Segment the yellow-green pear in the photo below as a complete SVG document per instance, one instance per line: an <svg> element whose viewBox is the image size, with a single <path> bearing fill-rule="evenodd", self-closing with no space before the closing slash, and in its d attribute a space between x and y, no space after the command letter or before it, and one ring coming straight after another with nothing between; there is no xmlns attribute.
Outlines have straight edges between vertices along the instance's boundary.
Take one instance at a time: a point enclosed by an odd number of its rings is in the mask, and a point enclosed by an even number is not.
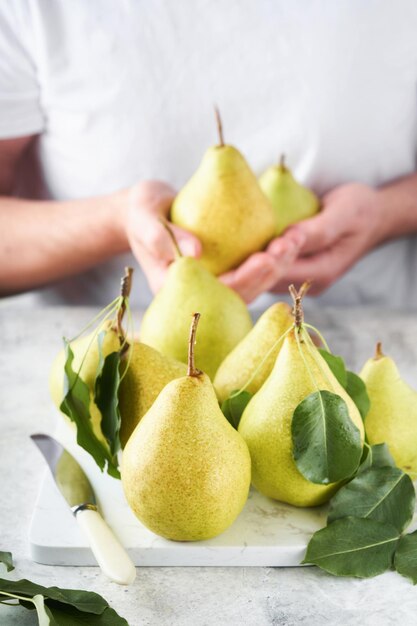
<svg viewBox="0 0 417 626"><path fill-rule="evenodd" d="M220 410L212 384L207 376L195 368L193 350L196 324L199 316L195 314L190 341L188 374L171 382L161 392L152 406L137 425L123 452L121 473L123 487L128 503L139 520L152 531L166 538L181 541L191 541L208 539L221 533L232 524L241 511L246 501L250 484L250 457L246 444L238 433L227 421Z"/></svg>
<svg viewBox="0 0 417 626"><path fill-rule="evenodd" d="M121 382L119 392L119 405L121 417L120 438L122 448L125 446L130 436L144 414L148 411L163 388L172 380L186 375L187 366L170 357L163 356L155 349L141 342L134 342L123 357L128 368Z"/></svg>
<svg viewBox="0 0 417 626"><path fill-rule="evenodd" d="M383 354L380 343L378 342L375 356L367 361L360 374L366 386L370 401L370 409L365 419L365 428L368 440L371 445L382 443L386 443L393 458L400 469L410 474L413 479L417 478L417 392L408 385L401 377L398 369L393 359Z"/></svg>
<svg viewBox="0 0 417 626"><path fill-rule="evenodd" d="M71 342L71 348L74 355L73 370L78 373L90 390L90 414L94 433L102 442L107 444L101 429L101 413L94 401L94 388L99 362L99 350L98 337L100 333L104 332L101 350L104 358L113 352L120 350L120 341L118 333L110 320L106 320L90 334ZM54 361L49 375L49 389L51 397L58 410L64 398L64 379L65 351L61 350ZM75 428L75 424L63 413L65 419Z"/></svg>
<svg viewBox="0 0 417 626"><path fill-rule="evenodd" d="M319 199L313 192L296 181L288 167L285 164L284 157L281 157L281 161L278 165L272 166L263 173L259 179L260 186L266 196L269 200L274 210L276 223L275 234L278 235L282 234L290 225L313 216L319 211L320 207Z"/></svg>
<svg viewBox="0 0 417 626"><path fill-rule="evenodd" d="M201 261L207 269L217 276L239 265L251 254L262 249L274 237L275 227L273 209L263 193L254 174L240 152L232 146L224 144L219 121L220 143L207 150L199 167L174 200L171 211L172 222L193 233L201 240L203 248Z"/></svg>
<svg viewBox="0 0 417 626"><path fill-rule="evenodd" d="M226 400L232 392L243 388L253 394L259 390L271 372L282 344L278 340L293 324L294 320L289 305L283 302L279 302L274 304L265 311L252 329L225 358L218 369L214 381L214 386L220 402Z"/></svg>
<svg viewBox="0 0 417 626"><path fill-rule="evenodd" d="M252 483L264 495L296 506L307 507L319 505L327 501L339 487L341 483L331 483L327 485L315 484L306 479L298 470L294 460L291 428L293 413L301 401L318 389L329 391L338 395L346 402L350 418L359 430L363 439L364 430L361 417L355 404L338 382L317 349L307 338L307 332L298 345L295 333L299 330L293 329L286 337L270 376L248 404L242 415L238 429L248 445L252 461Z"/></svg>
<svg viewBox="0 0 417 626"><path fill-rule="evenodd" d="M189 257L179 257L169 267L164 285L154 298L144 315L141 327L140 340L163 353L185 363L187 362L187 339L190 320L194 311L200 311L202 316L196 350L196 357L200 366L212 380L218 367L227 355L251 329L253 324L246 305L237 293L222 283L201 264L200 260Z"/></svg>

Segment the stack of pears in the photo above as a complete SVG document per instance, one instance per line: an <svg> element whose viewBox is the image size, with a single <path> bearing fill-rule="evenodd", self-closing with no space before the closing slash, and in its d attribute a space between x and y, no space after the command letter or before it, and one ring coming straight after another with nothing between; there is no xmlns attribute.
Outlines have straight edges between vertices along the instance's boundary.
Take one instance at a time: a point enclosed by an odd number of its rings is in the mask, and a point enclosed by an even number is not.
<svg viewBox="0 0 417 626"><path fill-rule="evenodd" d="M196 348L196 357L203 371L212 379L221 363L229 353L252 328L252 321L246 305L237 293L222 283L204 267L199 259L181 256L170 227L166 225L172 239L177 258L169 267L165 283L152 302L143 317L140 335L142 341L158 350L163 354L187 363L187 341L190 316L197 310L201 312L202 318L199 330L199 338Z"/></svg>
<svg viewBox="0 0 417 626"><path fill-rule="evenodd" d="M274 210L276 227L275 228L275 234L280 235L292 224L313 216L319 211L320 205L319 200L313 192L296 181L288 167L285 164L285 158L282 156L279 164L271 167L266 170L259 179L259 183L261 188L270 202Z"/></svg>
<svg viewBox="0 0 417 626"><path fill-rule="evenodd" d="M122 460L122 483L128 503L140 521L152 531L166 538L179 541L190 541L207 539L218 535L231 525L241 511L247 499L251 475L250 456L245 442L227 421L220 410L213 387L207 375L196 369L194 362L194 350L195 334L199 315L195 313L190 336L188 368L187 375L169 383L163 390L135 429L124 450Z"/></svg>
<svg viewBox="0 0 417 626"><path fill-rule="evenodd" d="M172 222L193 233L201 240L203 248L201 262L212 273L219 275L239 265L252 253L262 249L273 237L275 231L273 209L261 190L257 180L241 153L232 146L224 144L220 119L217 111L217 115L220 144L208 149L198 169L174 200L171 211Z"/></svg>
<svg viewBox="0 0 417 626"><path fill-rule="evenodd" d="M217 371L214 381L214 385L220 402L224 401L234 392L243 388L252 394L256 393L268 377L272 370L282 344L279 340L283 335L293 324L293 319L290 306L282 301L274 304L263 313L253 328L226 357Z"/></svg>
<svg viewBox="0 0 417 626"><path fill-rule="evenodd" d="M360 374L366 385L370 401L370 409L365 419L365 428L368 440L371 445L382 443L386 443L398 467L411 476L413 480L417 477L417 392L413 389L403 380L393 359L383 354L381 343L377 343L375 356L367 361Z"/></svg>
<svg viewBox="0 0 417 626"><path fill-rule="evenodd" d="M325 361L302 328L302 313L296 310L296 319L292 329L286 337L271 373L260 389L249 402L242 415L238 429L248 445L252 461L252 483L264 495L296 506L305 507L315 506L327 502L340 485L333 483L326 485L312 483L300 473L294 461L291 426L294 412L299 403L318 389L332 392L340 396L346 403L350 418L359 430L363 440L364 432L361 416L355 404L338 382ZM295 333L299 333L298 341Z"/></svg>

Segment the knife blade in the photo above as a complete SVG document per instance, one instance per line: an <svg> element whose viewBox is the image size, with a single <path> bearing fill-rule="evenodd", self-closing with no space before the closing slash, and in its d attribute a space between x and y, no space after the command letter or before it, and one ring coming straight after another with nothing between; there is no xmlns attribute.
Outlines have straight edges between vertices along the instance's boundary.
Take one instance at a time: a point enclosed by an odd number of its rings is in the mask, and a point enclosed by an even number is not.
<svg viewBox="0 0 417 626"><path fill-rule="evenodd" d="M40 433L31 435L31 438L39 449L48 464L58 489L67 503L86 538L101 570L107 577L118 584L127 585L134 581L136 574L136 569L126 551L98 511L94 491L85 473L74 457L56 440L52 436Z"/></svg>

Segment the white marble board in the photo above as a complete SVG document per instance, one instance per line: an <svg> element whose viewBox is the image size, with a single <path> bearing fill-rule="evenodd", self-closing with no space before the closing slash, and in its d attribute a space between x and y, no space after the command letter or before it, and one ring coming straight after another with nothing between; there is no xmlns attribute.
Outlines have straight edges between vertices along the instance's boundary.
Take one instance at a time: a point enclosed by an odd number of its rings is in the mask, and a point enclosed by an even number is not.
<svg viewBox="0 0 417 626"><path fill-rule="evenodd" d="M101 473L88 454L76 444L74 433L61 419L57 431L54 435L78 460L88 476L96 494L99 507L107 522L126 548L137 566L295 566L300 564L311 534L325 525L326 511L324 507L309 509L300 509L273 501L252 490L244 510L228 530L214 539L198 542L175 542L163 539L146 529L136 518L126 503L120 481ZM29 534L31 555L34 561L45 564L89 566L97 564L71 512L55 485L50 472L46 469L35 507Z"/></svg>

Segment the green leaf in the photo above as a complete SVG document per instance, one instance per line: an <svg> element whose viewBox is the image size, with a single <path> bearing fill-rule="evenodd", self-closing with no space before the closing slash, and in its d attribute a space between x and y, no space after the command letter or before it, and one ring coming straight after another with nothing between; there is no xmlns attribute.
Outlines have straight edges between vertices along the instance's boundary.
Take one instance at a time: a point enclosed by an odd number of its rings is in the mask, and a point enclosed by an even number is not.
<svg viewBox="0 0 417 626"><path fill-rule="evenodd" d="M82 612L68 605L57 604L51 601L47 601L47 608L54 619L54 624L61 626L75 626L79 625L84 626L129 626L127 621L119 615L112 608L108 607L100 615Z"/></svg>
<svg viewBox="0 0 417 626"><path fill-rule="evenodd" d="M74 371L72 367L74 356L69 343L64 339L65 348L64 387L64 398L60 406L61 411L65 413L76 425L77 431L77 443L89 453L103 472L107 464L107 472L114 477L120 478L120 473L117 466L117 459L114 458L107 447L96 437L93 430L90 413L90 392L88 387L79 375Z"/></svg>
<svg viewBox="0 0 417 626"><path fill-rule="evenodd" d="M121 357L120 352L113 352L107 356L103 361L101 358L101 367L98 372L95 383L95 402L102 415L101 428L104 435L109 444L110 450L113 455L117 454L121 447L119 435L121 420L118 394L120 382L120 377L119 368Z"/></svg>
<svg viewBox="0 0 417 626"><path fill-rule="evenodd" d="M38 620L39 626L59 626L59 623L55 621L52 617L50 613L46 608L44 602L44 598L41 594L37 594L32 598L32 602L34 603L37 613Z"/></svg>
<svg viewBox="0 0 417 626"><path fill-rule="evenodd" d="M376 520L352 517L348 517L338 520L315 533L309 543L303 563L311 563L332 574L340 576L352 576L362 578L372 577L382 573L391 567L394 553L398 542L399 536L397 529L389 524L384 524Z"/></svg>
<svg viewBox="0 0 417 626"><path fill-rule="evenodd" d="M65 604L73 606L79 610L88 613L101 614L105 608L109 606L105 599L98 594L82 590L62 589L55 587L45 587L25 579L14 581L0 578L0 593L10 593L31 598L36 595L42 595L46 598Z"/></svg>
<svg viewBox="0 0 417 626"><path fill-rule="evenodd" d="M388 467L386 466L396 467L396 464L389 451L389 449L386 443L371 445L372 459L372 466L375 467Z"/></svg>
<svg viewBox="0 0 417 626"><path fill-rule="evenodd" d="M233 427L237 430L243 412L253 395L247 391L233 391L231 395L221 404L221 409L226 418Z"/></svg>
<svg viewBox="0 0 417 626"><path fill-rule="evenodd" d="M350 477L359 465L362 453L362 446L360 432L350 418L346 404L341 397L328 391L322 390L309 395L295 409L292 420L292 430L293 456L298 469L305 478L314 483L325 484L336 482Z"/></svg>
<svg viewBox="0 0 417 626"><path fill-rule="evenodd" d="M397 572L411 580L413 584L417 584L417 530L412 533L404 536L399 541L394 560L394 565Z"/></svg>
<svg viewBox="0 0 417 626"><path fill-rule="evenodd" d="M414 513L415 503L415 491L411 480L408 475L397 468L391 467L373 467L360 474L346 485L341 488L335 496L331 499L328 518L328 523L350 516L373 519L391 524L401 533L410 523Z"/></svg>
<svg viewBox="0 0 417 626"><path fill-rule="evenodd" d="M363 472L372 467L372 453L371 448L368 444L364 444L362 455L359 466L355 474L359 474Z"/></svg>
<svg viewBox="0 0 417 626"><path fill-rule="evenodd" d="M11 552L0 551L0 563L4 564L8 572L12 571L14 568L12 554Z"/></svg>
<svg viewBox="0 0 417 626"><path fill-rule="evenodd" d="M318 350L323 358L338 381L343 388L346 388L347 382L347 374L344 362L342 357L334 355L326 350L318 348Z"/></svg>
<svg viewBox="0 0 417 626"><path fill-rule="evenodd" d="M370 401L365 384L359 376L353 372L347 370L347 379L346 390L348 394L352 399L355 403L358 409L363 420L364 420L366 416L369 411L370 405Z"/></svg>

